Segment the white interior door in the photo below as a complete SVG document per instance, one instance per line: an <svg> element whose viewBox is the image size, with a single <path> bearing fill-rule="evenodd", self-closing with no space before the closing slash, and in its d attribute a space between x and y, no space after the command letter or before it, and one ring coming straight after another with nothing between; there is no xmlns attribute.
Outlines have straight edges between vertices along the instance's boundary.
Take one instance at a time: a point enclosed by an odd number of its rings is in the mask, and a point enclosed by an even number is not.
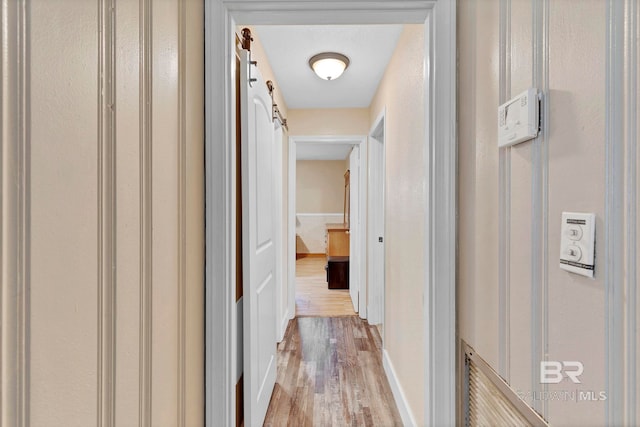
<svg viewBox="0 0 640 427"><path fill-rule="evenodd" d="M384 143L384 122L382 121L370 138L369 153L369 191L368 222L369 226L368 239L368 272L369 290L368 319L370 324L381 324L384 320L384 302L385 268L384 229L384 178L385 174Z"/></svg>
<svg viewBox="0 0 640 427"><path fill-rule="evenodd" d="M276 282L275 277L276 249L274 224L275 218L273 157L274 153L274 126L272 122L272 106L267 87L256 66L250 64L248 51L243 51L241 58L241 90L242 154L243 250L243 285L244 313L243 317L245 426L262 426L276 380Z"/></svg>
<svg viewBox="0 0 640 427"><path fill-rule="evenodd" d="M349 290L351 299L355 312L359 312L359 301L360 281L359 272L360 254L359 235L360 237L359 218L360 214L359 207L359 147L354 147L351 151L349 156L350 182L349 189L350 193L349 198L349 219L350 237Z"/></svg>

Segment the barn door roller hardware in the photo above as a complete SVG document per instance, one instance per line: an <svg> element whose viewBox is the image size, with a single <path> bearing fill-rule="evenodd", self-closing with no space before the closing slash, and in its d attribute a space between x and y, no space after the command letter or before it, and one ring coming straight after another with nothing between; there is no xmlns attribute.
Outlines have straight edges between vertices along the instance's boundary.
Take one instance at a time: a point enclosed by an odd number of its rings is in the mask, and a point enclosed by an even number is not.
<svg viewBox="0 0 640 427"><path fill-rule="evenodd" d="M279 120L282 126L288 130L287 119L283 117L277 105L274 101L274 95L273 93L275 89L273 82L269 79L266 83L270 95L272 99L272 121Z"/></svg>
<svg viewBox="0 0 640 427"><path fill-rule="evenodd" d="M251 46L251 42L254 40L252 36L249 28L243 28L241 33L242 37L242 48L249 52L249 61L250 65L249 70L249 84L251 87L253 82L258 80L255 78L251 77L251 66L257 66L257 61L253 61L252 59Z"/></svg>

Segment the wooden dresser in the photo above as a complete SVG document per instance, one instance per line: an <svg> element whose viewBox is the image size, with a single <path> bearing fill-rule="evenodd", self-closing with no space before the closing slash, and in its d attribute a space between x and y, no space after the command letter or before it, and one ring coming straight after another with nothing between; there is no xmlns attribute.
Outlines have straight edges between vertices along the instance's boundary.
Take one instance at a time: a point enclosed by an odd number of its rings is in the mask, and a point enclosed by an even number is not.
<svg viewBox="0 0 640 427"><path fill-rule="evenodd" d="M350 247L349 232L349 228L343 223L336 223L334 224L326 224L326 232L325 236L326 240L326 253L327 257L334 256L349 256Z"/></svg>

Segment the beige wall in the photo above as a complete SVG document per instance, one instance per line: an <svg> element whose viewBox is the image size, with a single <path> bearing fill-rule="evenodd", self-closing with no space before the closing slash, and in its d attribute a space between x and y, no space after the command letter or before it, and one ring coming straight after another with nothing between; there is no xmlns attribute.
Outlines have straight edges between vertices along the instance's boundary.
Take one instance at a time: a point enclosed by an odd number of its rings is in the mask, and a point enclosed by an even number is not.
<svg viewBox="0 0 640 427"><path fill-rule="evenodd" d="M385 199L385 288L384 343L417 424L424 425L424 331L423 288L425 273L423 266L425 252L424 241L425 205L424 136L424 100L423 96L424 48L424 25L405 25L397 46L370 107L369 123L371 127L382 110L386 108L385 154L386 158Z"/></svg>
<svg viewBox="0 0 640 427"><path fill-rule="evenodd" d="M2 426L63 426L112 425L202 425L204 410L204 291L203 118L203 2L170 0L160 2L119 0L113 14L110 1L84 2L54 2L43 0L29 2L28 16L21 19L18 1L2 0L3 37L2 50L2 264Z"/></svg>
<svg viewBox="0 0 640 427"><path fill-rule="evenodd" d="M458 102L459 129L458 136L459 201L458 248L458 325L460 337L467 340L473 338L471 345L475 345L479 354L496 369L498 365L498 210L498 156L496 146L497 133L495 116L498 103L499 77L497 73L499 28L498 21L498 1L483 1L481 8L469 2L459 2L458 19L458 50L461 61L459 68L459 97L467 93L466 102ZM477 270L481 272L482 286L475 286Z"/></svg>
<svg viewBox="0 0 640 427"><path fill-rule="evenodd" d="M296 213L339 213L343 212L344 206L345 162L342 160L297 160L296 165Z"/></svg>
<svg viewBox="0 0 640 427"><path fill-rule="evenodd" d="M289 111L290 135L305 136L324 135L322 136L345 135L366 135L369 130L369 110L365 108L345 108L341 109L292 109Z"/></svg>
<svg viewBox="0 0 640 427"><path fill-rule="evenodd" d="M297 160L296 168L296 253L325 253L325 223L343 222L343 218L345 181L344 176L346 169L344 160ZM325 215L337 213L339 215Z"/></svg>
<svg viewBox="0 0 640 427"><path fill-rule="evenodd" d="M519 392L542 391L538 378L540 360L581 360L585 368L579 385L568 381L549 386L548 391L576 390L609 391L606 381L635 389L636 382L621 362L637 338L633 333L628 343L611 341L616 333L623 335L622 324L606 323L634 312L638 301L626 300L618 305L606 296L608 288L617 293L638 285L627 273L609 282L606 275L625 260L607 260L606 244L613 236L606 227L618 222L624 231L633 222L607 215L606 195L622 188L607 178L607 146L619 143L622 151L630 154L630 138L607 140L607 113L608 81L606 71L607 12L604 1L584 0L577 9L574 1L490 0L459 0L458 4L459 98L459 133L458 324L460 336ZM549 118L539 139L504 149L497 149L496 106L532 86L540 87L548 103ZM562 211L593 212L597 215L595 281L559 270L560 222ZM613 419L605 417L608 404L624 406L623 400L612 402L610 393L607 402L530 402L554 425L603 425ZM628 181L621 200L628 212L636 212L637 178L615 167ZM608 351L623 373L618 381L607 373ZM629 106L637 107L638 90L623 84ZM633 239L620 244L634 256L623 270L638 262ZM637 63L630 65L626 57L624 77L638 73ZM499 32L501 25L507 28L505 49L501 52ZM631 19L638 21L637 12L625 16L627 28ZM638 120L627 107L622 110L630 120ZM637 168L637 158L628 158L628 167ZM506 209L500 210L500 200L506 200ZM547 17L543 12L543 6L549 8ZM612 129L621 127L612 121ZM543 38L548 27L548 39Z"/></svg>

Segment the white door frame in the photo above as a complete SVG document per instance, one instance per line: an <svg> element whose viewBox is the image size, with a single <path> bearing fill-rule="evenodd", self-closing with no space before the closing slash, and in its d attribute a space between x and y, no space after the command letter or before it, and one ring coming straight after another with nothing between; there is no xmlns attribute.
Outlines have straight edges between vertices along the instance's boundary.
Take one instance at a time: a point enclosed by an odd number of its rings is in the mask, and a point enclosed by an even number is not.
<svg viewBox="0 0 640 427"><path fill-rule="evenodd" d="M289 308L290 318L295 317L296 243L296 152L298 144L352 145L359 150L359 172L360 185L358 197L360 206L366 205L366 167L363 167L363 159L367 159L367 140L366 136L355 135L357 136L289 136L289 162L288 175L289 179L288 228L288 278ZM351 253L358 254L360 260L366 260L366 213L364 209L359 210L359 220L355 227L351 227L351 237L356 236L357 240L351 239ZM355 284L358 288L360 294L358 311L361 318L366 318L366 288L365 284L366 272L366 263L359 261L355 278L351 273L356 269L350 269L350 284Z"/></svg>
<svg viewBox="0 0 640 427"><path fill-rule="evenodd" d="M374 268L374 263L370 262L370 254L373 254L376 247L379 243L377 240L378 234L371 228L375 226L367 220L367 235L370 237L367 241L367 277L373 279L368 281L368 293L369 299L367 304L369 317L368 318L370 324L382 324L384 332L384 288L385 278L383 277L381 282L375 279ZM382 173L382 205L385 206L385 171L386 123L386 108L383 108L374 122L369 133L369 161L367 162L368 176L369 183L373 183L373 173ZM370 161L374 150L373 143L382 143L382 171L373 172L378 166ZM375 190L372 185L367 186L368 196L366 208L368 213L372 212L372 207L377 208L379 204L372 205L380 194L374 195ZM383 223L383 239L386 239L385 227ZM383 139L381 140L376 136L382 133ZM383 211L383 220L384 222L384 209ZM371 140L378 141L372 143Z"/></svg>
<svg viewBox="0 0 640 427"><path fill-rule="evenodd" d="M275 269L276 289L276 321L277 341L282 342L290 314L291 313L288 306L288 300L283 302L283 293L285 286L285 278L288 274L287 269L286 257L284 249L283 222L283 142L284 130L280 122L276 121L274 132L274 170L275 172L274 181L275 222L274 226L276 250L276 265Z"/></svg>
<svg viewBox="0 0 640 427"><path fill-rule="evenodd" d="M206 316L205 320L206 342L205 369L206 425L235 425L235 385L237 332L234 291L235 287L235 110L233 106L235 98L234 74L235 62L235 24L343 24L426 23L425 44L426 61L425 74L425 144L427 148L424 162L427 179L426 186L424 316L425 344L425 394L424 411L428 425L455 425L456 343L455 306L456 182L457 140L456 129L456 0L425 1L421 0L382 1L376 0L293 0L284 2L279 0L205 0L205 146L206 256L205 279Z"/></svg>
<svg viewBox="0 0 640 427"><path fill-rule="evenodd" d="M366 136L361 144L353 146L346 159L349 165L349 181L348 216L350 237L349 254L350 258L349 267L349 296L355 311L363 320L367 318L366 294L367 290L366 269L366 241L367 237L366 220L366 211L363 206L366 202L366 179L366 174L362 169L366 169L367 143Z"/></svg>

